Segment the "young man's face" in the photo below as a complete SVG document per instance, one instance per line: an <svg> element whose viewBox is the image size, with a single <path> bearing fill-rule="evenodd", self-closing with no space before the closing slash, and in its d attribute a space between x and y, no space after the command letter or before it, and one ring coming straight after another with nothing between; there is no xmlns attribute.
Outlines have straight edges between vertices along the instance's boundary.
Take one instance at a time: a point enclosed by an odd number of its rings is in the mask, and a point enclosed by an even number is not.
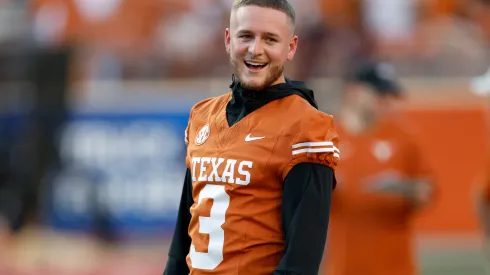
<svg viewBox="0 0 490 275"><path fill-rule="evenodd" d="M298 38L293 34L294 28L286 13L277 10L255 6L244 6L231 13L230 28L225 30L225 43L226 49L230 57L230 62L236 75L244 87L253 90L262 90L267 87L284 81L283 73L285 61L293 59L297 46Z"/></svg>

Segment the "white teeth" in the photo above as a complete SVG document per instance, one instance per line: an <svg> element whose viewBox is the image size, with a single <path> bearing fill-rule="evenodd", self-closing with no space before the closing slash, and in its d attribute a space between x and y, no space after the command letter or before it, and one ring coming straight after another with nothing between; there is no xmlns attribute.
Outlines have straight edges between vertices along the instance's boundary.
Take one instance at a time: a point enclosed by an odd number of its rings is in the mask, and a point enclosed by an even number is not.
<svg viewBox="0 0 490 275"><path fill-rule="evenodd" d="M249 62L245 62L248 64L255 66L261 66L265 65L265 63L261 63Z"/></svg>

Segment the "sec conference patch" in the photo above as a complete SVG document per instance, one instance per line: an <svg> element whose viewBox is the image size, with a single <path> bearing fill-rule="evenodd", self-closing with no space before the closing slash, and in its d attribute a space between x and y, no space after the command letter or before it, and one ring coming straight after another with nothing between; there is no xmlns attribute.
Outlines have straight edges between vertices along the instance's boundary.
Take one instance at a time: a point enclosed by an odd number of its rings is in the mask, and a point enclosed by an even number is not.
<svg viewBox="0 0 490 275"><path fill-rule="evenodd" d="M210 134L210 128L209 124L206 124L198 133L195 140L196 145L201 145L209 138Z"/></svg>

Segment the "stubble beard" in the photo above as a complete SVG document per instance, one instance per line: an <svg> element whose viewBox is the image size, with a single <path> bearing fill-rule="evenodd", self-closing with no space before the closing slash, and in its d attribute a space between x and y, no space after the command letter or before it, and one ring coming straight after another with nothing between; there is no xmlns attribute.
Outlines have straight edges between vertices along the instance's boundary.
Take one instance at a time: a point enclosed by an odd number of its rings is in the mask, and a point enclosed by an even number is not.
<svg viewBox="0 0 490 275"><path fill-rule="evenodd" d="M278 80L283 74L284 70L284 66L273 66L270 64L266 65L269 66L267 74L263 82L261 83L249 83L243 82L239 77L246 72L241 71L246 68L245 65L238 64L237 61L230 56L230 63L232 67L234 73L240 81L241 86L248 90L260 91L270 86Z"/></svg>

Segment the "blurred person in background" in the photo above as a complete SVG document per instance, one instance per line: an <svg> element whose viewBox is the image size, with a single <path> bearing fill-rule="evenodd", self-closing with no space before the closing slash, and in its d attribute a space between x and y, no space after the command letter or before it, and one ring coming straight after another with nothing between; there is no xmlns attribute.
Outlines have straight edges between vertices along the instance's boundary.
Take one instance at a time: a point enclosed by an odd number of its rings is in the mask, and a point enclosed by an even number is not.
<svg viewBox="0 0 490 275"><path fill-rule="evenodd" d="M331 223L325 258L324 274L333 275L394 275L417 275L414 259L411 223L415 213L431 200L433 191L431 173L422 150L414 139L411 131L397 111L403 92L395 78L394 69L387 63L365 63L346 82L341 110L338 117L338 131L341 138L342 163L338 169L337 178L339 185L332 199Z"/></svg>
<svg viewBox="0 0 490 275"><path fill-rule="evenodd" d="M192 108L186 133L187 155L186 160L187 168L176 226L164 275L202 274L317 274L322 257L327 233L331 195L335 183L334 172L339 156L337 145L338 139L331 116L317 110L313 92L305 87L303 82L286 79L283 72L285 63L292 60L296 53L298 38L295 34L295 11L287 0L236 0L232 8L229 28L225 32L225 45L234 72L230 93L200 102Z"/></svg>

